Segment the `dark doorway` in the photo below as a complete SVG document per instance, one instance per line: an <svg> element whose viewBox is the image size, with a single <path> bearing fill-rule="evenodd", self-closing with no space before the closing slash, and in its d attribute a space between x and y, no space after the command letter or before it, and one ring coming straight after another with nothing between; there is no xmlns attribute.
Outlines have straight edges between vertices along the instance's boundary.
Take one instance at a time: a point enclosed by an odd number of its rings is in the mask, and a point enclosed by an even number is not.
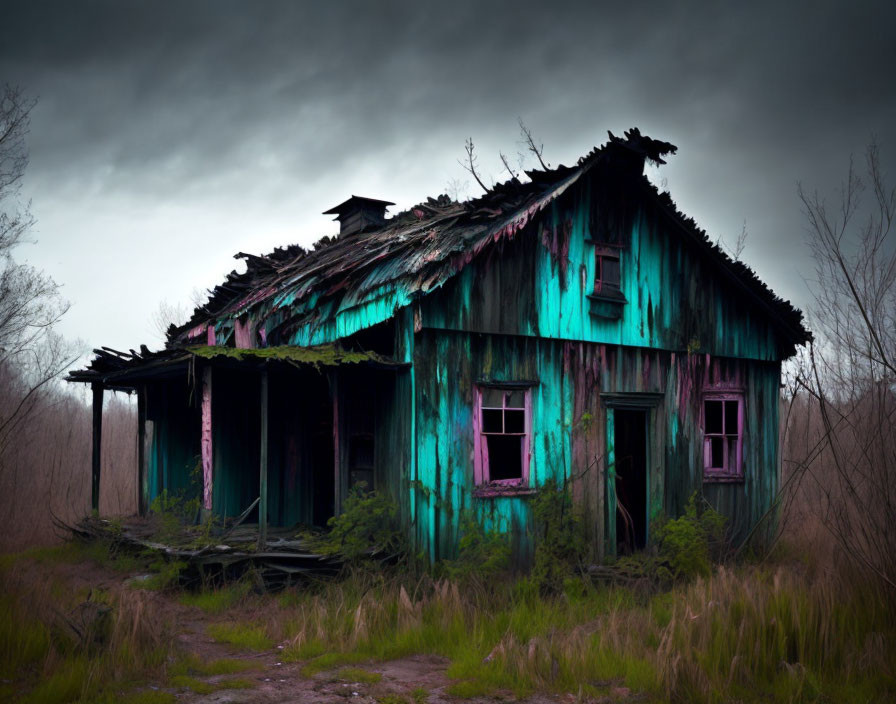
<svg viewBox="0 0 896 704"><path fill-rule="evenodd" d="M616 471L616 494L618 506L616 513L616 527L617 555L629 554L646 546L647 524L647 411L616 409L614 419L614 447Z"/></svg>

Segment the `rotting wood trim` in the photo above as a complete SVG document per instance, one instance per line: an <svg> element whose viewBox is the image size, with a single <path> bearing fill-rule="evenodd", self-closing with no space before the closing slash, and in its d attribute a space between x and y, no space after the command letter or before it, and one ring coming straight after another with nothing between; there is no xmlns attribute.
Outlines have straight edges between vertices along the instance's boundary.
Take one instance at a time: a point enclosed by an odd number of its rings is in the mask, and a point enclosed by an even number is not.
<svg viewBox="0 0 896 704"><path fill-rule="evenodd" d="M600 396L601 405L606 408L640 410L650 410L662 404L665 398L665 394L654 392L602 392Z"/></svg>
<svg viewBox="0 0 896 704"><path fill-rule="evenodd" d="M515 485L486 484L473 489L473 497L482 499L491 498L520 497L536 495L538 492L537 487Z"/></svg>
<svg viewBox="0 0 896 704"><path fill-rule="evenodd" d="M479 378L474 383L478 386L493 388L504 388L512 390L524 390L541 385L538 380L525 380L505 381L488 378Z"/></svg>

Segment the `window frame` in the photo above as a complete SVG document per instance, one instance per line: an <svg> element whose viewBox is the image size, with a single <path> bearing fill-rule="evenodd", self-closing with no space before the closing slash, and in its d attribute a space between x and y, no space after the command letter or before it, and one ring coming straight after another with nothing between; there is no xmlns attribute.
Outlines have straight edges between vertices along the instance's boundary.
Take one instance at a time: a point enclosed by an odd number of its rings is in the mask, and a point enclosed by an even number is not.
<svg viewBox="0 0 896 704"><path fill-rule="evenodd" d="M531 444L532 437L531 420L531 384L507 383L476 383L475 388L475 400L473 416L474 446L474 478L475 486L509 490L530 488ZM521 436L521 474L519 478L491 479L487 435L510 436ZM486 432L483 425L483 410L496 410L498 407L483 407L485 390L498 390L504 393L501 410L524 410L524 433L506 433L502 427L502 433ZM524 395L523 407L507 406L507 393L520 392Z"/></svg>
<svg viewBox="0 0 896 704"><path fill-rule="evenodd" d="M705 482L735 482L744 480L743 445L745 430L744 393L740 391L705 391L701 400L701 428L703 436L702 444L703 458L703 474ZM721 432L715 433L707 432L706 408L709 401L722 402ZM726 432L726 407L725 402L737 402L737 410L736 433ZM712 467L712 438L721 438L723 443L723 467ZM729 438L736 438L734 457L735 467L730 467L730 453L727 448Z"/></svg>
<svg viewBox="0 0 896 704"><path fill-rule="evenodd" d="M604 296L617 297L621 295L622 283L622 247L604 244L595 244L595 270L593 294L599 296ZM605 283L603 276L604 265L603 265L604 259L610 259L615 261L617 265L617 279L615 283Z"/></svg>

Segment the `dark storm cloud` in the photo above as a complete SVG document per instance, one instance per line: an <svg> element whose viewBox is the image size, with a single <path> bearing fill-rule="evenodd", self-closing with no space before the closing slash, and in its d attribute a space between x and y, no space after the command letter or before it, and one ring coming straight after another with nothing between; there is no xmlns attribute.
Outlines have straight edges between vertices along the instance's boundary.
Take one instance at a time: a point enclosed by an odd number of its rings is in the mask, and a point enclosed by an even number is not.
<svg viewBox="0 0 896 704"><path fill-rule="evenodd" d="M32 120L30 181L44 200L93 199L110 213L178 206L179 213L229 209L286 210L291 206L316 214L357 188L407 205L443 188L447 179L464 175L455 162L466 136L476 137L483 171L498 179L497 150L516 151L516 116L523 116L546 146L549 161L569 163L614 132L633 126L679 145L680 152L663 171L675 199L713 233L733 238L745 217L752 237L746 257L782 294L798 296L790 258L804 258L795 180L832 184L851 151L859 151L874 132L891 155L896 151L896 97L889 74L896 61L893 7L815 3L757 5L712 3L436 3L31 2L3 4L0 26L0 79L19 84L41 98ZM191 222L171 234L181 245L190 238L196 252L238 243L200 232L209 225ZM42 228L40 246L62 248L66 234ZM45 224L65 221L50 202L36 203ZM84 222L81 236L106 244L100 223L92 235Z"/></svg>

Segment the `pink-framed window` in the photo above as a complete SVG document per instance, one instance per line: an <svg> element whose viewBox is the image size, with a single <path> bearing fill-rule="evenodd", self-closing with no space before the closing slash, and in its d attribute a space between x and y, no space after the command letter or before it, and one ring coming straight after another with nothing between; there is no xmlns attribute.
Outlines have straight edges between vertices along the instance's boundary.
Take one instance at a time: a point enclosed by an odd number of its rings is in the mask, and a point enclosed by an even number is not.
<svg viewBox="0 0 896 704"><path fill-rule="evenodd" d="M531 417L530 389L526 387L490 385L476 385L476 405L474 409L474 423L475 441L474 460L475 482L477 486L488 485L515 487L527 487L529 483Z"/></svg>
<svg viewBox="0 0 896 704"><path fill-rule="evenodd" d="M704 462L704 480L738 480L743 478L743 445L744 411L743 395L739 393L707 393L703 398Z"/></svg>
<svg viewBox="0 0 896 704"><path fill-rule="evenodd" d="M595 248L595 279L594 294L619 294L621 287L621 271L620 262L621 252L619 247L598 245Z"/></svg>

